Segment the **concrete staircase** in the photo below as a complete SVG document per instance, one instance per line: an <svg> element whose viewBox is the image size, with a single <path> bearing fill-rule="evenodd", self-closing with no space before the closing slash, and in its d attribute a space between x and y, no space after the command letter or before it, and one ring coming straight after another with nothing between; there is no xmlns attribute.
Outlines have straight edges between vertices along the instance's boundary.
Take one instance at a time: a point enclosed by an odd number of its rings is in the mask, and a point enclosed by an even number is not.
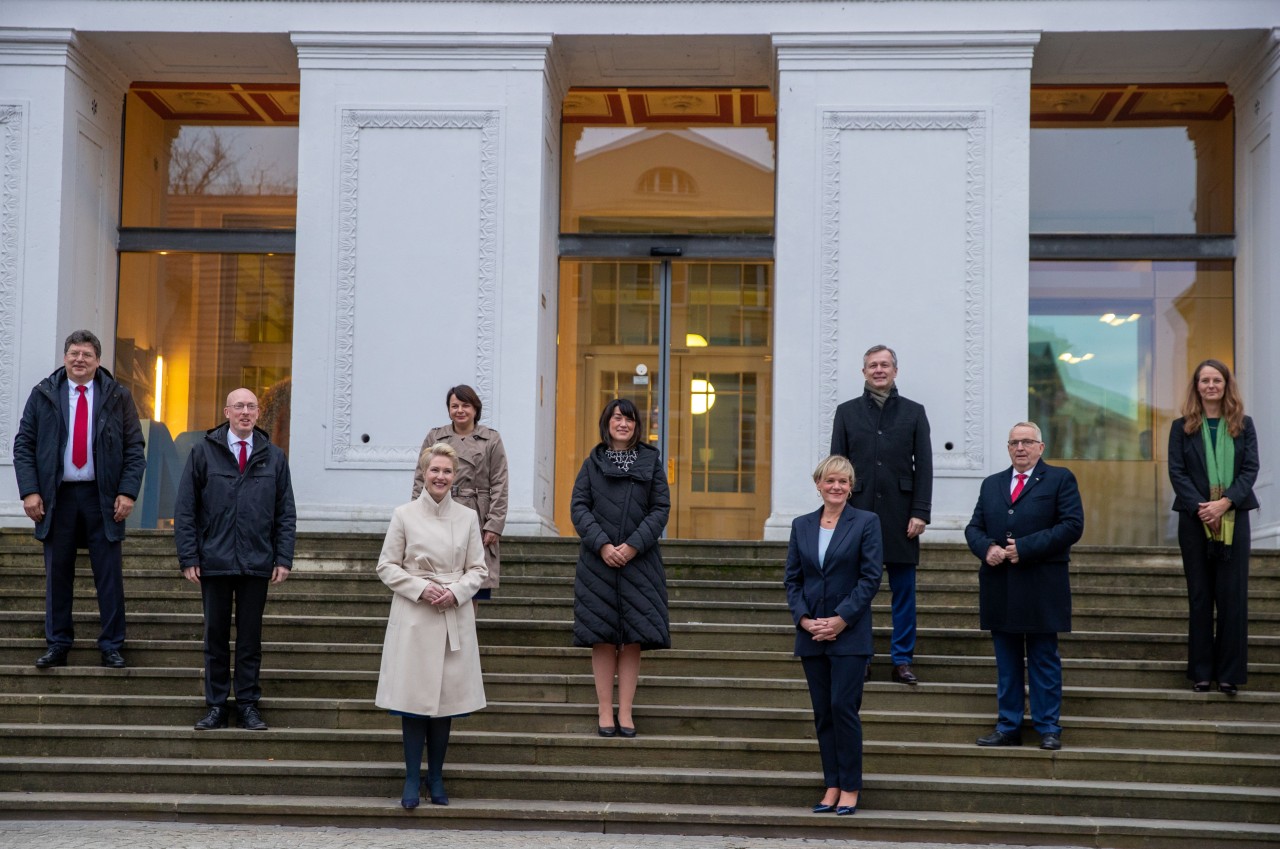
<svg viewBox="0 0 1280 849"><path fill-rule="evenodd" d="M398 721L372 706L389 593L372 573L381 538L365 535L307 535L291 580L272 591L267 613L262 706L271 732L191 731L202 710L199 592L178 577L170 535L134 533L126 547L130 669L102 670L91 640L98 627L87 562L78 586L78 643L68 668L39 671L31 663L43 649L43 572L39 546L26 533L0 532L0 816L11 818L113 818L363 825L702 833L1097 846L1280 846L1280 552L1257 553L1251 568L1250 683L1235 697L1192 694L1183 678L1185 594L1177 553L1165 549L1077 550L1073 578L1077 631L1062 638L1066 685L1062 752L1041 752L1029 727L1023 749L981 750L972 741L993 726L995 673L989 638L977 629L975 560L961 547L929 546L919 576L918 688L889 683L887 587L876 609L878 661L864 701L866 785L857 818L808 814L822 784L803 674L789 652L793 633L780 584L785 547L770 543L666 543L674 650L645 654L634 740L597 738L588 652L568 647L575 541L507 539L501 592L481 609L480 632L489 708L456 723L445 775L454 805L403 812L397 802L402 777Z"/></svg>

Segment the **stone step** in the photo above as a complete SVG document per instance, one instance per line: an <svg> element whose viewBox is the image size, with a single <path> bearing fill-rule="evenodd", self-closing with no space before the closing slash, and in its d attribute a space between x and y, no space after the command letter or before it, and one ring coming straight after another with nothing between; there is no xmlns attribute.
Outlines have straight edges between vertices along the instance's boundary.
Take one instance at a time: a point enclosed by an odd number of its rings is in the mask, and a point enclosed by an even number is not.
<svg viewBox="0 0 1280 849"><path fill-rule="evenodd" d="M716 676L777 678L795 675L797 662L790 652L730 651L711 653L675 649L648 653L642 664L647 675ZM1184 661L1118 660L1063 657L1064 677L1074 686L1177 690L1187 686ZM299 670L327 670L378 671L381 657L381 644L265 643L264 658L268 668ZM519 673L533 668L548 674L577 674L590 667L589 650L571 647L481 646L482 666L489 673ZM991 683L996 677L994 658L917 654L914 665L915 672L927 683ZM173 667L201 667L204 659L200 642L175 640L131 640L125 650L126 658L134 668ZM0 638L0 665L19 667L29 665L46 649L44 639ZM1280 691L1280 664L1251 663L1248 690ZM70 660L77 666L94 666L98 662L96 651L88 646L74 650ZM872 664L874 681L890 681L892 666L888 658L880 655Z"/></svg>
<svg viewBox="0 0 1280 849"><path fill-rule="evenodd" d="M208 794L24 793L0 792L0 814L8 818L48 818L156 820L175 822L229 822L272 825L421 829L552 830L609 834L683 833L821 840L846 839L938 844L988 843L993 839L1028 845L1139 845L1169 849L1272 849L1280 840L1280 827L1257 824L1040 814L985 814L980 818L961 812L878 810L869 793L855 818L815 816L803 807L648 804L628 801L604 803L527 800L460 799L453 790L450 807L423 805L413 812L404 812L396 800L388 797L261 795L246 801L246 796Z"/></svg>
<svg viewBox="0 0 1280 849"><path fill-rule="evenodd" d="M1149 690L1072 686L1069 681L1064 688L1064 712L1082 716L1113 716L1181 719L1200 718L1234 719L1244 712L1253 721L1280 721L1280 702L1267 693L1243 691L1235 697L1178 690ZM187 669L68 667L41 671L30 666L0 667L0 688L8 694L147 695L202 696L202 669ZM725 706L802 709L810 704L807 687L802 678L749 679L640 675L640 697L646 705L697 706L712 710ZM915 687L873 682L866 684L864 706L882 710L980 713L994 709L995 684L922 684ZM335 698L372 700L376 690L377 672L290 670L263 668L262 689L275 698L313 698L321 694ZM521 701L553 704L590 702L594 695L594 681L589 672L573 675L485 672L486 697L498 701Z"/></svg>
<svg viewBox="0 0 1280 849"><path fill-rule="evenodd" d="M990 776L977 783L973 776L919 775L896 772L863 774L869 809L911 811L927 798L929 810L976 815L1044 813L1066 816L1161 818L1275 826L1280 818L1280 791L1273 788ZM398 761L370 762L196 758L0 757L0 791L92 793L106 786L135 793L205 793L212 787L231 787L248 796L269 795L287 789L295 795L397 797L402 785L403 763ZM801 808L809 804L822 779L816 769L800 770L634 767L615 764L556 766L463 763L447 762L444 775L451 797L462 799L503 799L694 804L718 804L730 797L740 806L777 805ZM1008 759L1009 752L991 753L993 763ZM1056 764L1058 756L1036 751L1037 756Z"/></svg>
<svg viewBox="0 0 1280 849"><path fill-rule="evenodd" d="M1280 754L1280 723L1240 719L1238 710L1230 719L1196 716L1188 719L1093 717L1069 713L1063 716L1068 750L1081 747L1234 752L1273 756ZM34 694L0 694L0 706L11 721L50 728L100 723L126 727L163 722L185 731L206 712L202 696ZM813 738L813 716L808 708L757 708L734 705L707 712L702 706L644 704L636 707L637 723L645 739L650 735L772 739ZM867 741L930 742L968 746L993 727L994 702L978 713L887 710L866 705L861 714ZM396 730L398 721L365 699L284 698L268 694L261 706L272 729L329 730ZM510 702L491 700L487 708L467 718L465 729L508 734L514 727L527 734L577 734L593 737L596 721L595 702L570 703ZM1025 743L1034 749L1035 735L1028 731ZM1203 699L1226 699L1215 695Z"/></svg>
<svg viewBox="0 0 1280 849"><path fill-rule="evenodd" d="M795 629L791 624L759 624L750 622L737 624L717 623L674 623L671 628L673 647L688 650L713 652L751 650L785 652L793 650ZM1108 633L1082 630L1059 636L1062 656L1080 658L1185 661L1185 636L1180 633ZM279 641L289 642L381 644L385 631L386 617L330 616L292 617L267 614L264 618L264 633ZM489 617L483 607L477 628L481 645L564 647L571 642L571 620L502 620ZM128 623L130 637L143 640L201 640L203 631L202 617L195 613L130 613ZM918 629L918 643L933 652L961 656L984 656L991 651L989 635L974 628L943 628L925 627ZM37 611L0 611L0 638L38 639L43 635L44 615ZM1266 664L1280 663L1280 636L1250 635L1250 661ZM82 636L96 633L98 626L97 612L81 610L73 618ZM887 654L891 628L887 623L874 626L876 654Z"/></svg>
<svg viewBox="0 0 1280 849"><path fill-rule="evenodd" d="M1035 735L1027 734L1026 745L996 753L968 742L958 744L867 740L864 745L864 771L876 773L901 772L922 775L962 775L1043 780L1089 780L1257 787L1280 786L1280 761L1268 754L1089 748L1077 744L1051 755L1037 749ZM274 733L198 733L189 727L88 725L51 729L38 725L2 723L0 733L6 741L6 756L17 758L194 759L395 762L403 755L399 728L357 730L275 729ZM609 739L582 733L493 732L470 730L471 722L460 720L449 745L450 763L526 766L589 766L605 763L615 766L746 770L763 763L770 770L807 771L819 761L817 743L811 739L772 739L644 734L634 740Z"/></svg>

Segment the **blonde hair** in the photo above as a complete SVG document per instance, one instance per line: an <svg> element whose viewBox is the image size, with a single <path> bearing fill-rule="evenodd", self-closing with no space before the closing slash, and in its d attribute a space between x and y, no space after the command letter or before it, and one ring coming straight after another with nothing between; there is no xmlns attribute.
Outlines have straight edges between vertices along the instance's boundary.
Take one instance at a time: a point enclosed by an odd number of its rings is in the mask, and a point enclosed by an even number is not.
<svg viewBox="0 0 1280 849"><path fill-rule="evenodd" d="M455 449L447 443L441 442L437 442L423 449L420 454L418 462L419 469L424 471L429 463L432 457L440 456L447 457L450 459L455 471L457 467L457 453Z"/></svg>
<svg viewBox="0 0 1280 849"><path fill-rule="evenodd" d="M848 477L851 487L855 480L855 472L852 464L844 455L830 455L820 462L813 472L813 480L817 484L830 473L843 473Z"/></svg>

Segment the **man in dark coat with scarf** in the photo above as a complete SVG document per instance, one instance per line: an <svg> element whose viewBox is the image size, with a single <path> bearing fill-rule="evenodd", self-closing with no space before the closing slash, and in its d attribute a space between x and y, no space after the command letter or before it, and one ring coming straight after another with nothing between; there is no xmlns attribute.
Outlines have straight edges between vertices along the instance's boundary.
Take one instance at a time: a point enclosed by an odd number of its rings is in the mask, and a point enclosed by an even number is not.
<svg viewBox="0 0 1280 849"><path fill-rule="evenodd" d="M1058 632L1071 632L1070 547L1083 536L1084 514L1076 479L1068 469L1046 465L1041 459L1044 447L1039 426L1023 421L1012 428L1007 441L1012 467L984 479L972 519L964 531L969 548L980 560L980 627L991 632L997 665L998 722L993 732L977 740L978 746L1020 746L1024 699L1024 660L1033 722L1041 737L1040 749L1055 751L1061 748L1062 667L1058 647Z"/></svg>
<svg viewBox="0 0 1280 849"><path fill-rule="evenodd" d="M35 537L43 542L46 573L46 653L34 662L39 669L65 666L74 640L73 589L77 548L87 546L96 588L101 628L97 643L103 667L124 668L126 664L120 650L125 640L125 606L122 569L122 546L126 521L138 496L146 466L144 438L131 393L100 365L101 343L89 330L76 330L64 341L64 365L31 390L13 446L14 466L25 514L35 523Z"/></svg>
<svg viewBox="0 0 1280 849"><path fill-rule="evenodd" d="M916 568L919 562L919 538L930 521L933 477L932 454L929 423L923 406L899 395L895 382L898 370L896 353L885 345L875 345L863 355L864 394L838 406L833 422L830 454L848 457L855 469L855 482L849 505L878 514L881 523L885 566L892 594L892 678L899 683L914 685L919 681L912 668L916 636Z"/></svg>

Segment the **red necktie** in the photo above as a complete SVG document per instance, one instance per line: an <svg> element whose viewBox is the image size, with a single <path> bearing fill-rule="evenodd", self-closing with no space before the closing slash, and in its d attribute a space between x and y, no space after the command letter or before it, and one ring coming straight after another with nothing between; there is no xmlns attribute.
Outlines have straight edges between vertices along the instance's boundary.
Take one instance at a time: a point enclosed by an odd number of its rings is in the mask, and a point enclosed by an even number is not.
<svg viewBox="0 0 1280 849"><path fill-rule="evenodd" d="M1017 482L1012 492L1011 501L1016 501L1022 492L1028 475L1026 474L1017 474L1016 476Z"/></svg>
<svg viewBox="0 0 1280 849"><path fill-rule="evenodd" d="M239 450L239 459L238 461L240 474L244 472L247 464L247 442L243 440L238 442Z"/></svg>
<svg viewBox="0 0 1280 849"><path fill-rule="evenodd" d="M74 424L72 448L72 463L78 469L84 468L88 460L88 429L89 411L85 386L76 386L78 396L74 420Z"/></svg>

